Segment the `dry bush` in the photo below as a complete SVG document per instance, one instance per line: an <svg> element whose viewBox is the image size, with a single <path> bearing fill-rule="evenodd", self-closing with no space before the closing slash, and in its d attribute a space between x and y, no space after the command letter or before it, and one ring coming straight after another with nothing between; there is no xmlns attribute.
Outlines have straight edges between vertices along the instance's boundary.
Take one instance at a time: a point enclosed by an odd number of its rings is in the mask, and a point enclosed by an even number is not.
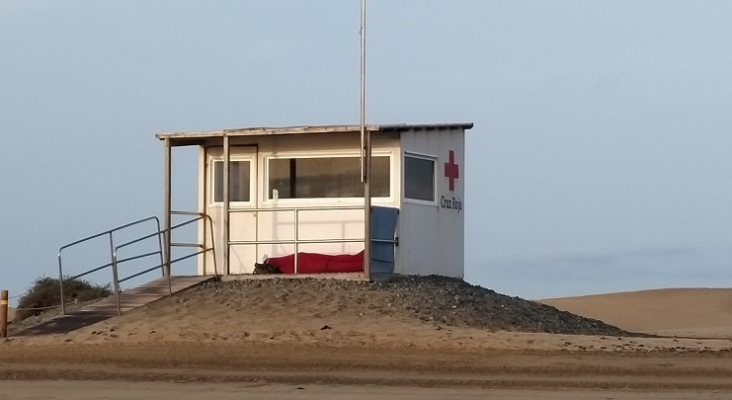
<svg viewBox="0 0 732 400"><path fill-rule="evenodd" d="M31 316L40 314L44 310L38 308L43 308L57 306L61 305L59 283L59 278L42 277L37 279L28 291L20 298L14 318L15 323ZM111 291L109 285L102 286L90 283L88 281L76 279L77 280L64 280L64 302L80 301L80 302L98 299L111 295Z"/></svg>

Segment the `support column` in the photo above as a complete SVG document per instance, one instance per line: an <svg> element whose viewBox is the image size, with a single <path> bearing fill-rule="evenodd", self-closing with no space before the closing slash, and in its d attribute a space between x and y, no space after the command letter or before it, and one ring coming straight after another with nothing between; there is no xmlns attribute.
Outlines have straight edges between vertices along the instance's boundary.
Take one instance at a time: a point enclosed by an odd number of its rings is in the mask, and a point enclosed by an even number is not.
<svg viewBox="0 0 732 400"><path fill-rule="evenodd" d="M223 136L223 156L224 160L223 177L223 214L222 218L223 232L223 266L225 275L230 275L230 141L228 136Z"/></svg>
<svg viewBox="0 0 732 400"><path fill-rule="evenodd" d="M364 273L367 279L371 280L371 221L370 217L371 213L371 178L371 133L366 129L365 136L365 149L366 155L364 165L364 248Z"/></svg>
<svg viewBox="0 0 732 400"><path fill-rule="evenodd" d="M371 204L371 192L370 188L371 178L371 134L366 128L365 124L366 92L366 18L366 0L361 0L361 7L361 87L360 110L361 155L362 180L364 187L364 255L363 264L365 277L370 280L371 242L371 228L370 224Z"/></svg>
<svg viewBox="0 0 732 400"><path fill-rule="evenodd" d="M171 227L172 223L171 218L172 205L171 188L172 183L171 172L171 158L172 152L170 139L165 137L164 142L165 151L164 164L164 248L164 255L165 259L163 271L163 277L170 277L171 265Z"/></svg>

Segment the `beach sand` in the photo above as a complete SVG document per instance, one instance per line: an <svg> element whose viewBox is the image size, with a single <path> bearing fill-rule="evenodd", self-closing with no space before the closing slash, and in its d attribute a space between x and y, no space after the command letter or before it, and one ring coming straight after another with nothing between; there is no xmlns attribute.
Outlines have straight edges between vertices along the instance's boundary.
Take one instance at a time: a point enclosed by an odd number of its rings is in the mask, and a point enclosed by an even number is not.
<svg viewBox="0 0 732 400"><path fill-rule="evenodd" d="M642 309L631 306L639 294L616 294L593 297L603 301L547 300L551 305L580 304L588 308L579 310L596 319L609 309L624 329L647 332L700 333L713 338L682 337L615 337L483 330L464 326L441 325L415 318L406 313L386 313L380 308L356 307L329 301L329 291L283 295L283 299L228 298L213 290L193 290L68 334L39 337L14 337L0 343L0 375L3 379L26 380L62 379L69 380L106 380L278 384L372 385L383 387L567 388L664 390L671 389L732 391L732 333L727 324L726 292L691 289L643 292L643 304L666 304L671 310L653 309L653 315L641 316ZM700 316L692 312L700 303L702 298L714 304ZM687 318L679 309L684 305L690 308ZM681 296L684 300L670 301L669 294ZM647 322L633 326L633 321Z"/></svg>

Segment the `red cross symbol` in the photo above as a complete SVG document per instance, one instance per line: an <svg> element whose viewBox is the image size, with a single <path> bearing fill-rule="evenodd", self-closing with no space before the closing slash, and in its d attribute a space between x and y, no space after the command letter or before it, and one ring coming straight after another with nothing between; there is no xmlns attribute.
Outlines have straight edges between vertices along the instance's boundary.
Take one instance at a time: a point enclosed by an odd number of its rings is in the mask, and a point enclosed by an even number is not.
<svg viewBox="0 0 732 400"><path fill-rule="evenodd" d="M454 163L454 151L450 149L449 154L449 162L444 164L444 171L445 177L449 178L449 190L454 192L455 180L459 178L459 165Z"/></svg>

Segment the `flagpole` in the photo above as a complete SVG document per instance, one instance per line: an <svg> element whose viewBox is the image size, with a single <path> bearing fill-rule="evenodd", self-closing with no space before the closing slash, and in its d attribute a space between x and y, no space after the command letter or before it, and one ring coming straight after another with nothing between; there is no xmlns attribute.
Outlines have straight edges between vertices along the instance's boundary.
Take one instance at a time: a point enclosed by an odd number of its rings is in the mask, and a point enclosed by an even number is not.
<svg viewBox="0 0 732 400"><path fill-rule="evenodd" d="M370 180L371 176L371 133L367 131L365 123L366 91L366 84L365 80L366 68L366 0L361 0L361 27L360 31L361 53L360 80L361 85L360 92L360 122L361 144L361 177L364 187L364 258L363 262L364 268L364 273L367 279L371 279L370 269L371 253L370 239L371 233L371 222L370 218L371 202Z"/></svg>

